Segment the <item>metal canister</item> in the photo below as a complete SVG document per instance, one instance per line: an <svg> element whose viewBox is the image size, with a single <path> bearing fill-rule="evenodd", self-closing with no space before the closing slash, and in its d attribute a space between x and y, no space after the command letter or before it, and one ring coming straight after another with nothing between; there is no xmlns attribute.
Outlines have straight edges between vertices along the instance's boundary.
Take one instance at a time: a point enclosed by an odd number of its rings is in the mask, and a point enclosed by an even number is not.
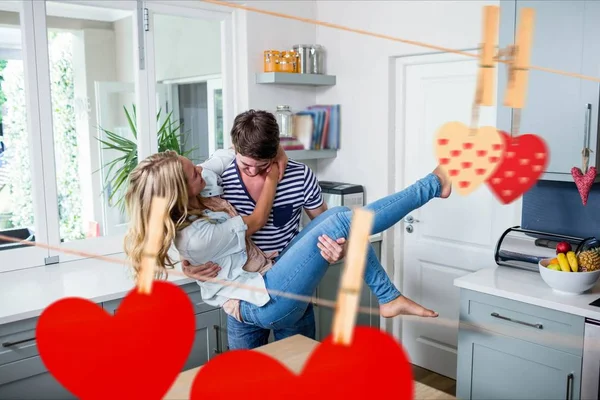
<svg viewBox="0 0 600 400"><path fill-rule="evenodd" d="M310 73L315 74L325 74L325 50L323 46L319 45L312 45L310 48Z"/></svg>
<svg viewBox="0 0 600 400"><path fill-rule="evenodd" d="M311 58L310 53L311 45L298 44L293 46L293 51L295 51L297 55L297 72L304 74L311 73Z"/></svg>

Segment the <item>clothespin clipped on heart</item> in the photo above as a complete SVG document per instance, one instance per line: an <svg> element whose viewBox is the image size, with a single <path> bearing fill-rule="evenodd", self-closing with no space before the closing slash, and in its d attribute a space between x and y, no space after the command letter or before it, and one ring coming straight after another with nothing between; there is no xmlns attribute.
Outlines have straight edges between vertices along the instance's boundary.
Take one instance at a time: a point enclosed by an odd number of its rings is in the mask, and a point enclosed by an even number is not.
<svg viewBox="0 0 600 400"><path fill-rule="evenodd" d="M373 212L363 209L356 209L353 215L348 244L348 250L346 255L346 259L338 293L332 327L333 343L342 345L351 346L360 296L363 282L363 278L366 262L367 254L373 221Z"/></svg>
<svg viewBox="0 0 600 400"><path fill-rule="evenodd" d="M150 294L152 290L152 284L155 276L156 268L156 261L161 244L164 238L164 220L167 210L167 199L160 197L154 197L152 200L149 219L147 222L146 230L147 234L141 260L140 271L137 282L138 293Z"/></svg>
<svg viewBox="0 0 600 400"><path fill-rule="evenodd" d="M483 14L483 31L476 88L472 111L470 128L461 122L454 121L443 125L436 135L435 152L441 166L447 171L460 195L469 195L485 182L504 205L511 202L535 184L547 164L546 147L542 140L534 135L523 135L518 146L511 138L518 134L520 122L520 110L525 106L533 28L534 10L530 8L521 9L520 22L515 45L496 51L498 44L499 6L485 6ZM479 127L479 113L481 106L493 106L495 97L495 76L497 62L502 59L508 64L508 83L504 101L504 105L513 109L513 122L510 136L498 131L496 127L490 126ZM521 152L532 156L525 160L521 160Z"/></svg>

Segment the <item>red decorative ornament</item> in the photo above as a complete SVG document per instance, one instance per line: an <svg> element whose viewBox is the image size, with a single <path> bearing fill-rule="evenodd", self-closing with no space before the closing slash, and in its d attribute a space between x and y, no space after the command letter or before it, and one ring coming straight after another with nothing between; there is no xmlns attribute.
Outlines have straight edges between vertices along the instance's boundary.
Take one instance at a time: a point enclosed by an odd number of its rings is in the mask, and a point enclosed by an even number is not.
<svg viewBox="0 0 600 400"><path fill-rule="evenodd" d="M376 329L356 326L352 346L334 345L331 336L319 345L307 361L301 374L296 375L279 362L266 355L251 350L235 350L220 355L201 368L195 378L190 396L191 400L215 399L274 400L278 399L295 400L305 399L320 400L366 398L377 398L414 399L414 385L410 363L402 347L391 336Z"/></svg>
<svg viewBox="0 0 600 400"><path fill-rule="evenodd" d="M590 167L588 170L589 160L589 154L591 150L587 147L582 150L582 163L583 171L577 167L573 167L571 171L574 181L578 190L584 206L587 205L588 196L597 174L597 171L595 167Z"/></svg>
<svg viewBox="0 0 600 400"><path fill-rule="evenodd" d="M125 297L114 317L94 303L80 298L66 298L53 303L42 312L36 330L37 343L42 360L54 377L75 396L83 400L128 399L162 399L182 370L192 347L195 331L194 309L186 293L174 284L154 281L151 295L139 294L135 288ZM222 378L222 382L231 379L230 375Z"/></svg>
<svg viewBox="0 0 600 400"><path fill-rule="evenodd" d="M504 156L499 166L487 180L486 183L497 198L504 204L508 204L520 197L530 189L539 179L548 165L549 157L547 145L539 136L532 134L526 134L513 137L503 131L498 131L501 135L504 141Z"/></svg>

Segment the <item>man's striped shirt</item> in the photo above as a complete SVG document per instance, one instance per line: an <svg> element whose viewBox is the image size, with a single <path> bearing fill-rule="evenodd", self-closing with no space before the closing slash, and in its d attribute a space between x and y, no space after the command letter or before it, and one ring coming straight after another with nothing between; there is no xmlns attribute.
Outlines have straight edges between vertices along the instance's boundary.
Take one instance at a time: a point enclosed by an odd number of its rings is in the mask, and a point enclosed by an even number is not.
<svg viewBox="0 0 600 400"><path fill-rule="evenodd" d="M266 225L251 237L258 247L265 252L275 251L280 252L292 241L299 231L299 226L303 208L309 209L315 209L324 204L320 186L312 170L304 164L289 159L283 179L278 184L272 210ZM256 204L249 194L242 180L237 164L235 160L227 168L222 175L224 192L222 197L232 204L240 215L245 216L252 214Z"/></svg>

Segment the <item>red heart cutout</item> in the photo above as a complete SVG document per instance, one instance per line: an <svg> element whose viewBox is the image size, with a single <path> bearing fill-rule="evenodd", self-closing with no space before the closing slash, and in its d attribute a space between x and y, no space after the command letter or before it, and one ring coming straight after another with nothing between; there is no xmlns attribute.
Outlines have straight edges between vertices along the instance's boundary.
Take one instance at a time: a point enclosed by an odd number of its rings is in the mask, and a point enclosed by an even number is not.
<svg viewBox="0 0 600 400"><path fill-rule="evenodd" d="M581 197L583 205L586 206L589 194L591 188L594 183L597 173L596 167L590 167L585 175L582 173L581 168L573 167L571 171L573 177Z"/></svg>
<svg viewBox="0 0 600 400"><path fill-rule="evenodd" d="M54 377L76 397L84 399L162 399L183 368L188 357L194 340L195 324L194 310L191 302L184 291L171 283L154 281L151 295L139 294L135 288L124 299L114 317L110 315L94 302L79 298L64 298L50 305L41 314L36 330L37 343L42 360Z"/></svg>
<svg viewBox="0 0 600 400"><path fill-rule="evenodd" d="M544 141L539 136L532 134L525 134L513 138L505 132L499 131L505 144L504 148L506 155L499 166L486 182L497 198L504 204L509 204L526 192L534 185L547 167L549 159L548 148Z"/></svg>
<svg viewBox="0 0 600 400"><path fill-rule="evenodd" d="M201 368L194 380L190 400L217 399L261 399L309 399L380 398L413 399L414 391L411 367L402 347L389 335L377 329L356 326L352 345L348 347L334 344L330 335L309 357L300 375L296 375L279 362L268 356L254 351L244 350L231 351L218 356ZM233 373L236 379L231 381Z"/></svg>

